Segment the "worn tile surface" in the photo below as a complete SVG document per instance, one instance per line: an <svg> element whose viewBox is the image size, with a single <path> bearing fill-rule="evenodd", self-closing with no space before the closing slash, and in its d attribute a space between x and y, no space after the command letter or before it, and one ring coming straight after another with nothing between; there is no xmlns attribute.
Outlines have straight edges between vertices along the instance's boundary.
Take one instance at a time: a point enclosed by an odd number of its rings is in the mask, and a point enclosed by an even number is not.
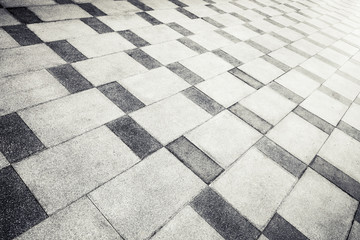
<svg viewBox="0 0 360 240"><path fill-rule="evenodd" d="M0 0L0 239L199 239L245 239L278 240L282 239L353 240L360 238L360 71L360 2L352 0L125 0Z"/></svg>

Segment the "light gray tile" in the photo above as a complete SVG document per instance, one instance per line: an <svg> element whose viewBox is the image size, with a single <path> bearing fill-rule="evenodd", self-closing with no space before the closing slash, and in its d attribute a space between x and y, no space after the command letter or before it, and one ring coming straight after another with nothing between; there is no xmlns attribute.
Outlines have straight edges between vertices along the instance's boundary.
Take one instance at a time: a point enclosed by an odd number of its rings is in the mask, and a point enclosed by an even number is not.
<svg viewBox="0 0 360 240"><path fill-rule="evenodd" d="M152 26L148 27L140 28L133 29L132 31L139 36L151 44L156 44L181 38L183 37L183 36L169 27L165 25L155 25L157 26Z"/></svg>
<svg viewBox="0 0 360 240"><path fill-rule="evenodd" d="M139 16L134 14L135 15L111 15L98 17L98 19L114 30L116 31L120 31L124 30L151 26L151 24Z"/></svg>
<svg viewBox="0 0 360 240"><path fill-rule="evenodd" d="M36 14L41 20L46 21L54 21L70 19L79 18L85 18L90 17L92 16L78 6L74 4L63 4L59 5L49 5L41 6L29 7L28 9Z"/></svg>
<svg viewBox="0 0 360 240"><path fill-rule="evenodd" d="M1 40L0 45L0 49L11 48L15 47L19 47L20 46L7 32L2 29L0 29L0 38ZM0 18L0 23L4 22L3 21L2 22ZM0 13L1 16L1 12ZM1 8L0 10L1 11Z"/></svg>
<svg viewBox="0 0 360 240"><path fill-rule="evenodd" d="M248 44L244 42L240 42L240 43L235 44L222 48L223 51L234 57L240 61L244 63L248 62L254 59L263 55L265 54L256 49Z"/></svg>

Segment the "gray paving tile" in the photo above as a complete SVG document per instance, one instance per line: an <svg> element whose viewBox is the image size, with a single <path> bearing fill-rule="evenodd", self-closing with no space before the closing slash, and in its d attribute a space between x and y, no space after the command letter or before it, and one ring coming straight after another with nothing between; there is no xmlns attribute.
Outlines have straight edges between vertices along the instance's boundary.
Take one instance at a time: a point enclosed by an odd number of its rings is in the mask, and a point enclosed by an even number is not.
<svg viewBox="0 0 360 240"><path fill-rule="evenodd" d="M138 0L129 0L129 2L138 8L144 11L149 11L153 10L153 9L142 2Z"/></svg>
<svg viewBox="0 0 360 240"><path fill-rule="evenodd" d="M65 40L60 40L58 41L51 42L45 43L54 51L64 60L69 63L85 60L88 59L80 52L67 41Z"/></svg>
<svg viewBox="0 0 360 240"><path fill-rule="evenodd" d="M238 60L229 54L219 49L213 51L212 52L226 61L231 64L235 67L241 66L242 62Z"/></svg>
<svg viewBox="0 0 360 240"><path fill-rule="evenodd" d="M106 14L96 7L90 3L82 3L77 5L88 13L95 17L99 16L103 16L106 15Z"/></svg>
<svg viewBox="0 0 360 240"><path fill-rule="evenodd" d="M204 81L202 78L182 65L180 63L176 62L177 63L172 63L168 65L167 64L167 68L182 78L189 83L189 84L194 85L203 81Z"/></svg>
<svg viewBox="0 0 360 240"><path fill-rule="evenodd" d="M152 16L146 12L140 12L136 14L138 15L148 22L153 25L158 25L163 24L163 23Z"/></svg>
<svg viewBox="0 0 360 240"><path fill-rule="evenodd" d="M297 104L300 104L304 99L281 85L275 82L271 82L273 83L269 84L269 87L286 98L292 101Z"/></svg>
<svg viewBox="0 0 360 240"><path fill-rule="evenodd" d="M38 23L42 22L34 13L27 8L25 7L17 7L13 8L7 8L7 12L8 10L16 19L22 23L27 24Z"/></svg>
<svg viewBox="0 0 360 240"><path fill-rule="evenodd" d="M248 75L242 71L237 68L234 68L229 71L229 72L252 87L258 90L264 86L263 84L252 77Z"/></svg>
<svg viewBox="0 0 360 240"><path fill-rule="evenodd" d="M177 40L186 46L194 51L195 51L200 54L207 52L207 50L203 47L197 43L192 40L188 38L184 37L185 38L181 38Z"/></svg>
<svg viewBox="0 0 360 240"><path fill-rule="evenodd" d="M13 26L4 26L3 29L22 46L32 45L40 43L42 43L42 40L38 38L35 34L24 25L15 25Z"/></svg>
<svg viewBox="0 0 360 240"><path fill-rule="evenodd" d="M189 18L191 19L195 19L199 17L194 14L190 12L184 8L180 8L182 7L175 9Z"/></svg>
<svg viewBox="0 0 360 240"><path fill-rule="evenodd" d="M119 31L118 33L127 40L137 47L143 47L149 45L151 45L150 44L140 37L136 35L136 34L129 30L122 30L124 31Z"/></svg>
<svg viewBox="0 0 360 240"><path fill-rule="evenodd" d="M140 49L135 49L133 50L128 50L127 53L130 56L145 67L150 70L156 68L163 66L155 59L150 56Z"/></svg>
<svg viewBox="0 0 360 240"><path fill-rule="evenodd" d="M347 122L340 121L337 127L337 128L353 138L360 142L360 131L357 129L346 123Z"/></svg>
<svg viewBox="0 0 360 240"><path fill-rule="evenodd" d="M82 18L81 21L82 21L93 29L98 33L100 34L105 33L113 32L113 30L102 22L95 17L91 17L93 18Z"/></svg>
<svg viewBox="0 0 360 240"><path fill-rule="evenodd" d="M333 126L317 116L308 111L300 106L298 106L293 112L297 114L299 116L306 120L326 133L330 135L334 128L334 126Z"/></svg>
<svg viewBox="0 0 360 240"><path fill-rule="evenodd" d="M187 36L195 34L193 33L180 25L174 22L170 23L168 23L167 26L169 26L171 28L184 36Z"/></svg>

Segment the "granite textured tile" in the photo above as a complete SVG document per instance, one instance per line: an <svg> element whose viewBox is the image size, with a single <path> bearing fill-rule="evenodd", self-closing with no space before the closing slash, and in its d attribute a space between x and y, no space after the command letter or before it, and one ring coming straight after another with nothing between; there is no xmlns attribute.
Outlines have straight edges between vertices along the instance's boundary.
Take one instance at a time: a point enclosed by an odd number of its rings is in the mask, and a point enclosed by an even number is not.
<svg viewBox="0 0 360 240"><path fill-rule="evenodd" d="M129 77L146 72L147 69L128 55L122 52L101 57L90 59L84 61L80 61L72 64L73 67L90 82L95 86L97 86Z"/></svg>
<svg viewBox="0 0 360 240"><path fill-rule="evenodd" d="M13 7L11 8L7 8L7 11L11 13L19 22L26 24L38 23L42 22L34 13L27 8L25 7Z"/></svg>
<svg viewBox="0 0 360 240"><path fill-rule="evenodd" d="M179 63L177 62L167 65L166 67L177 75L184 79L186 81L190 84L193 85L198 83L204 81L204 80L193 72L188 69Z"/></svg>
<svg viewBox="0 0 360 240"><path fill-rule="evenodd" d="M292 154L300 160L308 165L326 140L328 135L308 122L302 118L292 113L291 113L283 119L280 123L267 133L267 137L269 138L279 145Z"/></svg>
<svg viewBox="0 0 360 240"><path fill-rule="evenodd" d="M136 13L136 14L141 17L152 25L159 25L163 24L162 22L157 19L146 12L140 12Z"/></svg>
<svg viewBox="0 0 360 240"><path fill-rule="evenodd" d="M180 137L166 146L167 149L179 159L183 164L189 168L200 178L206 183L209 184L220 174L223 172L223 168L222 168L205 154L188 140L184 137Z"/></svg>
<svg viewBox="0 0 360 240"><path fill-rule="evenodd" d="M1 8L0 11L0 26L16 25L21 23L13 17L6 9Z"/></svg>
<svg viewBox="0 0 360 240"><path fill-rule="evenodd" d="M143 39L136 35L136 34L129 30L124 30L122 31L118 31L119 34L124 38L130 42L137 47L143 47L149 45L151 45Z"/></svg>
<svg viewBox="0 0 360 240"><path fill-rule="evenodd" d="M164 145L165 145L179 137L186 132L209 119L211 115L181 94L178 94L148 106L130 114L131 117L153 136Z"/></svg>
<svg viewBox="0 0 360 240"><path fill-rule="evenodd" d="M98 33L100 34L107 33L115 31L108 26L95 17L91 17L89 18L83 18L80 20L89 26L93 29Z"/></svg>
<svg viewBox="0 0 360 240"><path fill-rule="evenodd" d="M46 146L52 146L72 138L92 129L100 126L105 123L115 119L125 114L108 99L96 89L90 89L62 98L21 111L19 114L26 124L31 128L44 144ZM77 115L72 115L75 111Z"/></svg>
<svg viewBox="0 0 360 240"><path fill-rule="evenodd" d="M177 40L178 41L182 43L182 44L191 49L194 51L195 51L199 54L202 54L208 52L208 50L192 40L186 37L184 37Z"/></svg>
<svg viewBox="0 0 360 240"><path fill-rule="evenodd" d="M18 7L23 6L40 5L49 5L54 4L56 3L52 0L1 0L0 3L5 7Z"/></svg>
<svg viewBox="0 0 360 240"><path fill-rule="evenodd" d="M259 89L263 87L264 85L260 82L253 78L237 68L234 68L229 71L228 72L235 76L250 86L258 90Z"/></svg>
<svg viewBox="0 0 360 240"><path fill-rule="evenodd" d="M336 68L315 57L313 57L303 62L300 66L309 71L324 79L326 79L330 77L336 70Z"/></svg>
<svg viewBox="0 0 360 240"><path fill-rule="evenodd" d="M9 166L10 164L6 159L4 155L0 152L0 170L5 167Z"/></svg>
<svg viewBox="0 0 360 240"><path fill-rule="evenodd" d="M258 229L263 230L271 218L282 201L291 189L296 181L296 178L278 165L255 148L252 148L237 161L232 165L230 169L226 172L212 184L213 188L218 192L244 216L252 222Z"/></svg>
<svg viewBox="0 0 360 240"><path fill-rule="evenodd" d="M124 79L119 81L124 87L140 100L147 105L151 104L175 94L191 86L185 81L181 78L168 69L164 67L160 67L149 71L145 73Z"/></svg>
<svg viewBox="0 0 360 240"><path fill-rule="evenodd" d="M256 142L262 136L256 130L231 113L225 110L210 120L196 128L190 132L185 134L185 137L218 163L225 168L231 164L242 154ZM222 150L226 148L226 152Z"/></svg>
<svg viewBox="0 0 360 240"><path fill-rule="evenodd" d="M150 156L125 173L113 179L90 194L90 198L116 229L123 234L125 238L134 239L143 239L151 236L153 232L163 225L168 218L172 215L203 188L205 184L170 153L165 149L161 149Z"/></svg>
<svg viewBox="0 0 360 240"><path fill-rule="evenodd" d="M0 205L1 210L0 213L0 224L1 222L0 235L3 240L10 240L14 238L32 227L47 218L47 215L35 198L16 172L11 166L0 169L0 188L1 192Z"/></svg>
<svg viewBox="0 0 360 240"><path fill-rule="evenodd" d="M190 19L182 21L176 21L178 24L188 30L194 34L204 32L213 31L217 29L216 27L207 22L200 18L196 18L198 19L194 19L190 20Z"/></svg>
<svg viewBox="0 0 360 240"><path fill-rule="evenodd" d="M18 47L20 46L18 42L13 39L5 30L1 29L0 30L0 38L3 40L0 43L0 49L2 49Z"/></svg>
<svg viewBox="0 0 360 240"><path fill-rule="evenodd" d="M15 25L13 26L4 26L3 29L14 39L21 45L24 46L32 45L42 43L42 41L30 30L24 25Z"/></svg>
<svg viewBox="0 0 360 240"><path fill-rule="evenodd" d="M175 240L188 239L201 240L205 239L212 240L223 240L224 238L217 232L198 214L189 206L187 206L182 210L166 225L150 239L157 240L161 240L170 239Z"/></svg>
<svg viewBox="0 0 360 240"><path fill-rule="evenodd" d="M90 17L92 16L78 6L74 4L62 4L58 5L49 5L41 6L29 7L28 9L34 13L43 21L56 21L69 19L84 18Z"/></svg>
<svg viewBox="0 0 360 240"><path fill-rule="evenodd" d="M83 197L64 209L56 213L47 219L25 233L16 238L20 240L31 239L91 239L95 240L100 238L106 240L114 239L118 240L122 240L122 239L109 223L87 197Z"/></svg>
<svg viewBox="0 0 360 240"><path fill-rule="evenodd" d="M106 14L92 4L90 3L80 3L82 4L78 4L78 6L93 16L97 17L98 16L102 16L106 15Z"/></svg>
<svg viewBox="0 0 360 240"><path fill-rule="evenodd" d="M312 170L308 169L293 190L280 207L279 214L310 239L346 239L349 230L351 226L352 219L357 206L357 201L356 201L327 180Z"/></svg>
<svg viewBox="0 0 360 240"><path fill-rule="evenodd" d="M129 2L125 1L93 1L92 4L107 15L127 15L134 14L140 11L141 10Z"/></svg>
<svg viewBox="0 0 360 240"><path fill-rule="evenodd" d="M61 40L52 42L45 43L64 60L69 63L85 60L87 59L87 58L66 40Z"/></svg>
<svg viewBox="0 0 360 240"><path fill-rule="evenodd" d="M126 53L139 63L145 67L150 70L153 69L157 68L162 66L160 62L159 62L155 59L140 49L136 49L132 50L126 51L128 52Z"/></svg>
<svg viewBox="0 0 360 240"><path fill-rule="evenodd" d="M184 36L188 36L193 34L192 32L178 24L179 23L172 22L170 23L168 23L167 26L169 26L171 28Z"/></svg>

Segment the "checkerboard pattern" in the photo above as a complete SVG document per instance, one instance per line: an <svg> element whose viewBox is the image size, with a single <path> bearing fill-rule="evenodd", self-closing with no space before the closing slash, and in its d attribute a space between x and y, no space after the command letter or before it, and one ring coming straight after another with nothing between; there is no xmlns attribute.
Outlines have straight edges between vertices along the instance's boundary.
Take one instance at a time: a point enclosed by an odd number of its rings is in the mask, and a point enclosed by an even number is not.
<svg viewBox="0 0 360 240"><path fill-rule="evenodd" d="M229 240L236 239L289 240L300 239L331 240L360 239L360 1L353 0L0 0L0 239L87 239L168 239Z"/></svg>

